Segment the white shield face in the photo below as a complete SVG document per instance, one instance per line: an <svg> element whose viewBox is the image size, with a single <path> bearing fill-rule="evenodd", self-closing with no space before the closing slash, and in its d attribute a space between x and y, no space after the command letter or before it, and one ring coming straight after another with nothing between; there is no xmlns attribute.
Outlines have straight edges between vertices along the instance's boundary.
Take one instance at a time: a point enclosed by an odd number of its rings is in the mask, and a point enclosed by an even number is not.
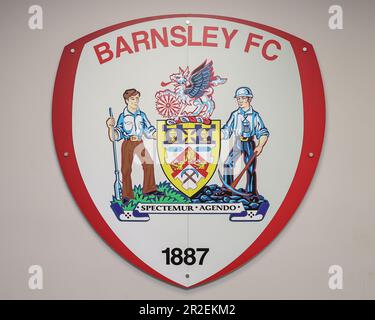
<svg viewBox="0 0 375 320"><path fill-rule="evenodd" d="M94 227L117 252L145 271L164 280L186 287L190 287L222 276L245 262L266 246L284 226L301 200L314 171L323 139L305 146L306 137L313 134L313 127L303 128L306 121L306 94L315 83L315 90L322 92L319 69L306 71L312 75L311 82L304 84L302 73L308 62L316 63L312 46L283 32L234 19L194 16L142 19L140 23L127 23L85 37L67 46L58 73L67 75L57 79L54 106L54 130L58 153L71 146L74 156L60 159L69 184L78 203ZM214 145L210 142L209 123L219 123ZM64 86L61 81L72 81L67 93L72 99L61 102ZM115 121L114 127L106 124L110 107ZM311 162L303 181L302 161ZM315 121L324 125L324 114L318 112ZM71 130L64 131L62 122L71 120ZM321 93L314 103L325 108ZM65 113L67 108L72 112L62 119L56 117ZM137 89L125 98L126 89ZM108 137L112 132L117 141L112 143ZM315 157L307 158L310 146ZM322 138L322 125L315 133ZM302 179L297 181L297 167ZM298 62L303 54L307 60Z"/></svg>

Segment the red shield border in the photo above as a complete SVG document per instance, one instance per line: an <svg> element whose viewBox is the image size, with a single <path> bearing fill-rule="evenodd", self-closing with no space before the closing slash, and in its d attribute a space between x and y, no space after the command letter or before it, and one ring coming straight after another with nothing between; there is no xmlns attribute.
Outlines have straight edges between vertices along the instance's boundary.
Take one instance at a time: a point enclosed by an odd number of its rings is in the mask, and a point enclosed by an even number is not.
<svg viewBox="0 0 375 320"><path fill-rule="evenodd" d="M272 33L289 41L293 49L298 65L302 88L304 115L304 128L302 149L296 173L286 196L274 217L257 239L235 260L223 269L204 280L188 288L195 287L219 278L241 266L252 258L268 245L283 228L295 212L303 198L313 177L320 156L323 143L325 126L325 104L323 84L317 59L312 45L299 38L277 29L257 23L230 17L200 14L173 14L143 18L117 24L100 30L85 36L71 43L65 47L61 57L56 77L53 96L52 124L56 151L64 176L74 198L82 212L99 235L121 256L139 268L155 277L180 287L187 288L173 281L159 273L141 260L121 242L106 223L97 209L87 190L80 173L74 151L72 129L72 105L75 75L83 46L90 41L109 32L132 25L148 21L172 18L209 18L234 22L257 28Z"/></svg>

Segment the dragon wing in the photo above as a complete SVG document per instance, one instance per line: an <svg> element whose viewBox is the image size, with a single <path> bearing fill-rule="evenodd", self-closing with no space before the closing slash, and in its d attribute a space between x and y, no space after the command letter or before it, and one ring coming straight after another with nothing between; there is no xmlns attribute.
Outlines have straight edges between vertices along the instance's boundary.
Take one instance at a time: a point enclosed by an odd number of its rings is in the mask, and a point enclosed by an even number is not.
<svg viewBox="0 0 375 320"><path fill-rule="evenodd" d="M212 61L209 62L205 61L193 71L189 80L190 84L183 92L190 97L195 99L199 98L203 95L204 91L210 87L210 83L213 77L213 65Z"/></svg>

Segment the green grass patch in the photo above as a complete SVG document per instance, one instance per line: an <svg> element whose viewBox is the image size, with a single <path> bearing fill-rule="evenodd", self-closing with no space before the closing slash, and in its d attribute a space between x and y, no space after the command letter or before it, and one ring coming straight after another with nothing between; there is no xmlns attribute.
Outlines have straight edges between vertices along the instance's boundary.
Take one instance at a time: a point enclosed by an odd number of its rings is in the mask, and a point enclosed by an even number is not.
<svg viewBox="0 0 375 320"><path fill-rule="evenodd" d="M182 193L176 189L168 182L164 181L165 182L160 182L157 186L157 190L164 193L164 196L146 195L143 194L141 185L135 186L133 190L134 194L134 199L132 199L124 206L121 201L117 200L113 200L112 202L121 205L124 211L132 211L136 207L138 203L189 203L191 202L190 198L186 196Z"/></svg>

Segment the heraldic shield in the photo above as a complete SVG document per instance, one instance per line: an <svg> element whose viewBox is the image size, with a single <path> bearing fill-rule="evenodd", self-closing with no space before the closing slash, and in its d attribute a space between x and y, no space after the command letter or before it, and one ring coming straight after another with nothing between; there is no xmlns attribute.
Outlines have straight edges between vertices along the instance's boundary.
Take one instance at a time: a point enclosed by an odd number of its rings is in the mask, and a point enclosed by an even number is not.
<svg viewBox="0 0 375 320"><path fill-rule="evenodd" d="M128 261L148 274L166 282L184 288L193 288L227 275L254 257L278 235L296 211L314 175L323 144L325 120L324 90L318 62L312 44L281 30L238 18L207 15L198 13L157 16L127 21L96 31L68 44L63 51L56 77L53 99L52 126L57 155L65 178L75 200L90 224L112 249ZM271 249L263 256L275 254ZM304 220L303 209L298 216Z"/></svg>
<svg viewBox="0 0 375 320"><path fill-rule="evenodd" d="M187 196L191 197L200 191L209 181L215 172L219 158L221 142L220 137L220 120L212 120L210 124L196 123L191 122L174 124L169 124L164 120L159 120L157 124L158 126L157 147L159 160L165 175L168 179L176 188Z"/></svg>

